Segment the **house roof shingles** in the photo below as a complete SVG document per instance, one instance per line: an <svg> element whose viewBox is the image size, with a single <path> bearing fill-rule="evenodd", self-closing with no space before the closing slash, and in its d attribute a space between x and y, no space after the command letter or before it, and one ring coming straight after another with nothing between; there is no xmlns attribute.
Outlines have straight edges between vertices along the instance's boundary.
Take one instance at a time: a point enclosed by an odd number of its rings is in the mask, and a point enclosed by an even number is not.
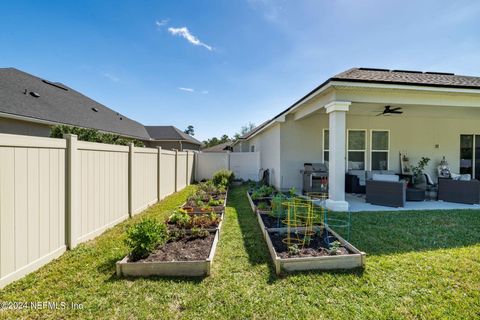
<svg viewBox="0 0 480 320"><path fill-rule="evenodd" d="M328 79L289 107L271 119L266 121L241 137L243 139L247 139L265 127L273 120L289 111L295 106L303 101L320 89L332 81L353 82L373 83L382 84L409 85L414 85L436 87L471 89L480 89L480 77L457 75L452 73L440 72L427 72L403 70L396 70L369 68L351 68Z"/></svg>
<svg viewBox="0 0 480 320"><path fill-rule="evenodd" d="M168 140L175 141L186 141L197 145L201 145L202 143L196 139L173 126L144 126L153 140L170 141Z"/></svg>
<svg viewBox="0 0 480 320"><path fill-rule="evenodd" d="M150 140L148 133L143 125L118 113L72 89L60 83L55 83L47 81L13 68L0 68L0 113L8 114L56 123L95 129L120 135L145 140ZM38 93L39 97L35 97L30 93Z"/></svg>
<svg viewBox="0 0 480 320"><path fill-rule="evenodd" d="M480 77L457 75L451 73L429 72L393 70L366 68L353 68L336 75L329 79L331 81L341 81L364 82L384 83L410 85L436 86L441 87L454 87L476 89L480 89Z"/></svg>

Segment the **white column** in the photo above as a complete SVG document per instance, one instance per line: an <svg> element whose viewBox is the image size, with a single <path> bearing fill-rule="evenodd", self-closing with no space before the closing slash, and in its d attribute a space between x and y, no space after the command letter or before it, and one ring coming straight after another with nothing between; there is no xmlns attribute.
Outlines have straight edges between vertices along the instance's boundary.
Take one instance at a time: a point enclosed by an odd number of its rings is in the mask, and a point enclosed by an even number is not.
<svg viewBox="0 0 480 320"><path fill-rule="evenodd" d="M327 208L334 211L348 211L348 202L345 201L345 172L346 126L346 113L349 109L351 102L341 101L334 101L325 105L326 112L329 116L329 198L326 202Z"/></svg>

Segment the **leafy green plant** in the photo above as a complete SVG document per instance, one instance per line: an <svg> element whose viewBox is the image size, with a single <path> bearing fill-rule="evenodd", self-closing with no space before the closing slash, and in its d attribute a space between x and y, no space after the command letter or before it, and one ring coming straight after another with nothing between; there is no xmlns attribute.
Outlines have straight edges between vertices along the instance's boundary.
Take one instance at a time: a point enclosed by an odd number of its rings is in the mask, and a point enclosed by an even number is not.
<svg viewBox="0 0 480 320"><path fill-rule="evenodd" d="M221 199L216 200L212 198L211 198L209 202L207 203L211 206L219 206L223 205L223 202L225 202Z"/></svg>
<svg viewBox="0 0 480 320"><path fill-rule="evenodd" d="M259 188L255 189L252 194L251 198L254 200L271 196L275 191L275 188L271 186L264 185Z"/></svg>
<svg viewBox="0 0 480 320"><path fill-rule="evenodd" d="M426 157L422 157L418 163L417 166L413 166L412 169L414 182L417 182L422 175L425 168L428 164L430 160L430 158Z"/></svg>
<svg viewBox="0 0 480 320"><path fill-rule="evenodd" d="M291 187L293 188L290 188L288 192L290 197L292 197L292 198L296 196L297 191L295 187Z"/></svg>
<svg viewBox="0 0 480 320"><path fill-rule="evenodd" d="M210 234L209 231L203 228L201 228L195 227L191 229L191 237L194 238L206 238Z"/></svg>
<svg viewBox="0 0 480 320"><path fill-rule="evenodd" d="M267 211L265 210L269 210L271 209L269 205L265 202L259 202L257 206L257 209Z"/></svg>
<svg viewBox="0 0 480 320"><path fill-rule="evenodd" d="M288 251L290 255L298 255L300 253L300 249L298 245L297 244L293 244L288 247Z"/></svg>
<svg viewBox="0 0 480 320"><path fill-rule="evenodd" d="M102 133L95 129L82 128L64 125L58 125L52 127L50 131L50 137L55 138L63 138L63 134L74 134L78 136L78 140L82 141L102 143L121 145L128 145L133 142L136 147L143 147L145 146L143 142L138 140L124 138L118 135L107 133Z"/></svg>
<svg viewBox="0 0 480 320"><path fill-rule="evenodd" d="M233 172L229 170L224 169L217 171L213 176L212 181L214 185L218 187L221 186L225 187L229 185L233 181L235 177Z"/></svg>
<svg viewBox="0 0 480 320"><path fill-rule="evenodd" d="M139 223L132 226L127 230L127 237L124 242L131 248L131 259L134 261L147 257L157 246L162 245L168 240L168 232L165 224L164 224L152 219L144 219Z"/></svg>
<svg viewBox="0 0 480 320"><path fill-rule="evenodd" d="M181 228L184 228L190 225L191 223L192 218L191 217L186 211L182 209L177 209L179 210L174 211L174 213L170 215L169 219L168 217L168 222L176 225Z"/></svg>
<svg viewBox="0 0 480 320"><path fill-rule="evenodd" d="M328 247L327 251L330 255L334 255L338 254L338 252L341 246L341 244L340 242L336 240L331 243L329 249Z"/></svg>
<svg viewBox="0 0 480 320"><path fill-rule="evenodd" d="M193 217L192 224L194 227L201 227L205 228L216 227L218 224L220 219L218 215L214 212L210 212L209 214L204 214L196 215Z"/></svg>

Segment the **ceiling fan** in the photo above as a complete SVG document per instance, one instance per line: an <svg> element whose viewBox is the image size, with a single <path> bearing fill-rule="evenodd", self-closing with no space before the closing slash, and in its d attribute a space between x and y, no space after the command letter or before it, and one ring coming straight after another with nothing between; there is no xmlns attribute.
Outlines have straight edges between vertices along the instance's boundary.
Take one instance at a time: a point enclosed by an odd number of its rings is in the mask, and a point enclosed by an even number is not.
<svg viewBox="0 0 480 320"><path fill-rule="evenodd" d="M404 112L399 110L403 109L400 107L391 108L391 106L387 105L383 111L383 112L380 113L375 116L377 116L393 114L401 114Z"/></svg>

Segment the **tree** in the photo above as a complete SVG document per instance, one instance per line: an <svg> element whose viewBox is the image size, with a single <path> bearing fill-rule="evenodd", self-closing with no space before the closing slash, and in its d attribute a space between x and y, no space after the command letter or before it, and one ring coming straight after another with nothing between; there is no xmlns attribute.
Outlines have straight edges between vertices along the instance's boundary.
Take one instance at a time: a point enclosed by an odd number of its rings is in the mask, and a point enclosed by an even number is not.
<svg viewBox="0 0 480 320"><path fill-rule="evenodd" d="M244 135L251 131L256 127L254 123L250 122L246 125L242 126L240 132L235 133L234 138L236 140L237 140Z"/></svg>
<svg viewBox="0 0 480 320"><path fill-rule="evenodd" d="M206 148L221 144L223 143L232 141L232 139L227 135L225 134L220 137L221 138L214 137L203 141L204 147Z"/></svg>
<svg viewBox="0 0 480 320"><path fill-rule="evenodd" d="M194 136L195 132L194 134L194 129L193 125L188 125L188 126L184 131L184 133L188 134L192 136Z"/></svg>

